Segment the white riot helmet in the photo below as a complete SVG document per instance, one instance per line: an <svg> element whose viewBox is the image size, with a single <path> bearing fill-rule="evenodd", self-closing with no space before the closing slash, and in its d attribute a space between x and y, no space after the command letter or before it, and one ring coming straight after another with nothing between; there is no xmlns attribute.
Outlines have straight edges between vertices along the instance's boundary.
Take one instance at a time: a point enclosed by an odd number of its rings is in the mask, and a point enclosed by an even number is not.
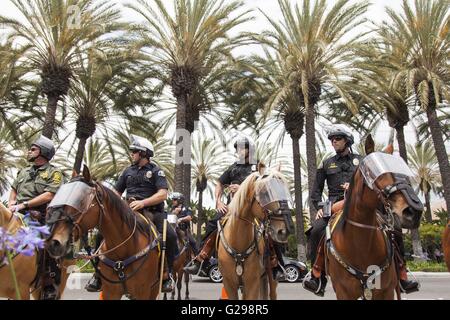
<svg viewBox="0 0 450 320"><path fill-rule="evenodd" d="M335 124L337 125L333 125L327 130L327 136L330 141L333 137L340 136L344 137L346 138L348 147L352 146L354 142L354 137L352 133L344 126L340 124Z"/></svg>
<svg viewBox="0 0 450 320"><path fill-rule="evenodd" d="M131 135L131 144L129 145L129 149L132 150L137 150L144 151L147 158L153 157L154 155L154 151L153 146L151 142L145 138L135 135Z"/></svg>

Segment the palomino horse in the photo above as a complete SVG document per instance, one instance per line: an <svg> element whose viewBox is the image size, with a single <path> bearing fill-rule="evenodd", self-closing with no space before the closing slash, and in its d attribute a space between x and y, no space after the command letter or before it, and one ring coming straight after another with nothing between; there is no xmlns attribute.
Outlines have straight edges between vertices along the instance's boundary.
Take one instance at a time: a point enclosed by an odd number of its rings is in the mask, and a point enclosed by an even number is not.
<svg viewBox="0 0 450 320"><path fill-rule="evenodd" d="M158 240L156 229L151 221L131 210L125 201L113 191L98 183L92 181L88 168L84 166L82 176L74 177L71 181L60 188L49 206L49 223L53 224L51 234L47 241L47 249L53 257L62 257L72 241L76 241L83 234L96 227L104 237L104 241L100 249L99 257L100 261L97 270L104 281L102 285L103 297L106 300L120 299L123 295L133 299L156 299L159 292L159 269Z"/></svg>
<svg viewBox="0 0 450 320"><path fill-rule="evenodd" d="M16 255L13 259L13 264L18 284L21 299L29 300L31 291L34 299L39 299L41 290L41 287L35 288L35 280L37 276L37 252L31 256L26 256L22 254ZM10 265L0 265L0 297L5 297L11 299L16 299L15 287L11 273ZM0 202L0 227L4 228L11 233L15 233L22 225L22 221L14 217L14 215ZM61 282L59 288L59 298L61 297L66 285L69 274L67 270L68 267L75 264L75 260L68 260L64 259L62 263ZM0 257L3 257L4 252L0 252Z"/></svg>
<svg viewBox="0 0 450 320"><path fill-rule="evenodd" d="M271 299L276 299L276 291L277 283L273 278L268 262L267 247L268 236L267 232L270 215L280 214L280 202L290 200L286 182L281 173L274 172L268 176L262 176L257 172L247 177L241 185L230 203L228 212L224 219L226 221L224 227L219 223L219 239L218 254L219 268L223 276L223 284L229 298L236 301L239 297L238 290L242 289L242 298L246 300L269 299L269 289ZM276 232L282 232L278 226Z"/></svg>
<svg viewBox="0 0 450 320"><path fill-rule="evenodd" d="M450 220L445 228L442 239L442 246L444 254L445 261L448 269L450 272Z"/></svg>
<svg viewBox="0 0 450 320"><path fill-rule="evenodd" d="M400 300L400 290L398 286L398 277L394 259L394 251L388 230L393 231L395 215L400 219L403 228L418 228L423 207L404 175L412 175L402 159L386 153L374 152L374 142L370 134L365 143L366 156L359 165L353 176L347 193L342 215L335 217L337 221L332 221L327 229L326 256L327 270L338 299L394 299L394 292ZM388 215L387 223L380 223L377 212L380 208L384 208ZM388 152L392 154L393 149L390 145Z"/></svg>

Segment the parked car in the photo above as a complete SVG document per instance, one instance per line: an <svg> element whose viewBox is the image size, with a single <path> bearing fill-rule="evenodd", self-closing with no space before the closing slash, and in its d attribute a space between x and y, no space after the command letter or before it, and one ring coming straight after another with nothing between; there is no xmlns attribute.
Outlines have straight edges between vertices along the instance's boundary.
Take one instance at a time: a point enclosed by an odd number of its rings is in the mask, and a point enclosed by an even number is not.
<svg viewBox="0 0 450 320"><path fill-rule="evenodd" d="M223 278L218 266L218 259L214 257L211 257L208 264L204 264L198 275L202 277L207 277L213 282L218 283L222 282Z"/></svg>
<svg viewBox="0 0 450 320"><path fill-rule="evenodd" d="M292 283L296 282L301 281L308 272L307 266L303 263L293 258L283 256L285 266L286 274L285 278L281 281L286 281ZM218 283L222 282L223 278L218 266L218 259L213 257L209 261L210 263L203 266L198 275L202 277L207 277L213 282Z"/></svg>

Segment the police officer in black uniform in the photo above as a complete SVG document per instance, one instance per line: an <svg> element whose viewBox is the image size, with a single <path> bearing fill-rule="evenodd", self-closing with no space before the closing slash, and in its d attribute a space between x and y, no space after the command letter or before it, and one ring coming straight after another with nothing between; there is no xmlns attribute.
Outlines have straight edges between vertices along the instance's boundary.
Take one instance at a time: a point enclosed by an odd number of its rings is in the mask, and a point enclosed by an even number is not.
<svg viewBox="0 0 450 320"><path fill-rule="evenodd" d="M309 237L310 253L311 263L313 267L309 275L303 280L303 287L319 296L323 296L324 294L327 281L324 270L324 258L317 259L317 250L322 237L324 236L329 217L323 217L324 213L319 203L321 199L325 181L327 182L330 205L344 199L344 193L347 188L354 172L360 161L363 157L359 155L352 153L351 147L354 142L353 136L348 130L341 126L333 126L328 135L336 152L336 155L324 160L322 164L318 169L311 199L313 204L318 211L315 220L312 224ZM417 282L408 280L406 274L404 263L400 272L400 286L403 291L407 293L417 291L419 286ZM400 249L400 254L404 255L404 248L403 241L401 236L396 236L395 239ZM398 232L401 234L401 228Z"/></svg>
<svg viewBox="0 0 450 320"><path fill-rule="evenodd" d="M177 224L177 228L184 232L188 240L189 244L193 251L196 256L198 253L198 249L197 244L191 232L191 223L193 214L191 210L187 207L186 207L184 203L185 199L183 194L178 192L174 192L171 197L172 201L171 213L176 215L178 219Z"/></svg>
<svg viewBox="0 0 450 320"><path fill-rule="evenodd" d="M164 210L164 202L167 198L168 192L168 186L164 171L154 164L150 162L150 158L154 156L153 146L147 139L132 134L132 142L129 148L132 155L133 164L130 167L126 168L115 185L115 189L121 194L126 190L126 198L130 205L130 208L135 211L141 211L145 214L150 212L154 223L158 231L162 234L163 230L163 223L167 216ZM165 276L163 283L162 292L171 292L173 289L173 281L171 275L175 258L178 253L177 239L175 231L168 224L167 229L167 237L166 241L167 245L167 258L169 274Z"/></svg>
<svg viewBox="0 0 450 320"><path fill-rule="evenodd" d="M227 206L231 201L232 195L236 193L241 183L252 173L257 171L257 162L255 159L255 154L254 145L247 137L242 137L235 142L234 147L238 154L239 160L231 165L219 178L215 191L216 205L216 214L212 219L207 222L206 229L206 233L200 245L200 252L191 263L186 266L184 270L191 274L196 274L199 272L201 264L205 262L208 263L210 256L211 250L205 248L214 245L214 241L210 239L215 238L215 234L217 230L217 222L226 214L228 209ZM222 203L222 195L225 187L228 187L230 191L227 198L227 204Z"/></svg>
<svg viewBox="0 0 450 320"><path fill-rule="evenodd" d="M344 199L344 193L349 183L356 168L362 158L360 155L353 153L351 147L354 142L354 137L348 130L341 126L337 125L329 129L328 138L337 154L323 161L317 171L316 177L311 198L311 202L318 211L316 216L316 220L312 223L312 229L308 230L309 236L310 256L313 267L311 273L311 277L304 279L303 284L304 288L311 291L320 296L323 296L327 280L323 270L317 266L316 259L319 243L325 233L326 226L330 217L323 217L323 211L320 204L324 187L325 181L327 182L328 190L328 198L330 205Z"/></svg>

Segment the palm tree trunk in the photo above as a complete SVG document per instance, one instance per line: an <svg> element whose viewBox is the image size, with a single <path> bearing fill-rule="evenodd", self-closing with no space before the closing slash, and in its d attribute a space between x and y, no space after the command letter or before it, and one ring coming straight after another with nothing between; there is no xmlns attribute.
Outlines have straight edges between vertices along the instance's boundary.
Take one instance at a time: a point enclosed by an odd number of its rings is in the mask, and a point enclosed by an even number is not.
<svg viewBox="0 0 450 320"><path fill-rule="evenodd" d="M185 154L186 136L186 120L187 100L187 96L184 94L176 97L177 99L176 129L176 139L175 162L175 186L174 188L176 192L184 193L184 166L183 159Z"/></svg>
<svg viewBox="0 0 450 320"><path fill-rule="evenodd" d="M74 164L73 168L78 174L81 170L81 166L83 159L85 148L85 147L87 140L86 138L79 138L79 142Z"/></svg>
<svg viewBox="0 0 450 320"><path fill-rule="evenodd" d="M440 173L442 178L442 182L444 190L444 198L446 203L448 215L448 219L450 219L450 166L446 150L444 141L442 135L442 129L439 123L436 110L436 105L434 101L434 97L433 96L426 110L427 117L430 130L439 165Z"/></svg>
<svg viewBox="0 0 450 320"><path fill-rule="evenodd" d="M304 231L304 223L302 203L302 197L301 174L301 166L299 142L299 138L292 138L293 153L294 175L295 197L295 210L297 238L297 252L298 250L297 258L302 262L306 262L306 243Z"/></svg>
<svg viewBox="0 0 450 320"><path fill-rule="evenodd" d="M411 229L411 237L413 249L413 254L417 257L421 257L419 258L415 258L415 260L422 260L423 252L421 243L420 238L419 228L415 229ZM403 127L397 127L396 129L397 135L397 139L399 147L399 151L400 155L406 163L408 163L406 147Z"/></svg>
<svg viewBox="0 0 450 320"><path fill-rule="evenodd" d="M54 131L54 129L56 114L58 98L58 96L52 95L48 95L48 100L43 128L42 135L50 139L51 139Z"/></svg>
<svg viewBox="0 0 450 320"><path fill-rule="evenodd" d="M185 197L185 202L188 207L190 203L191 187L191 165L189 162L188 164L184 164L183 171L183 176L184 174L183 181L183 194Z"/></svg>
<svg viewBox="0 0 450 320"><path fill-rule="evenodd" d="M307 109L305 120L306 146L307 163L308 177L308 183L309 203L310 221L312 221L316 215L317 211L311 202L311 196L315 178L317 170L316 158L315 139L315 120L314 107L310 105Z"/></svg>
<svg viewBox="0 0 450 320"><path fill-rule="evenodd" d="M397 140L399 148L399 152L400 156L404 159L406 163L408 163L407 158L407 152L405 139L404 132L404 127L402 126L400 126L395 128L397 135Z"/></svg>
<svg viewBox="0 0 450 320"><path fill-rule="evenodd" d="M429 189L426 193L425 191L425 203L426 209L425 218L428 223L431 223L432 221L431 200L430 202L430 193Z"/></svg>
<svg viewBox="0 0 450 320"><path fill-rule="evenodd" d="M203 199L203 191L202 191L200 192L199 193L198 206L197 211L198 215L197 216L197 232L196 239L198 244L200 244L202 237L201 233L203 221L203 209L202 205Z"/></svg>

